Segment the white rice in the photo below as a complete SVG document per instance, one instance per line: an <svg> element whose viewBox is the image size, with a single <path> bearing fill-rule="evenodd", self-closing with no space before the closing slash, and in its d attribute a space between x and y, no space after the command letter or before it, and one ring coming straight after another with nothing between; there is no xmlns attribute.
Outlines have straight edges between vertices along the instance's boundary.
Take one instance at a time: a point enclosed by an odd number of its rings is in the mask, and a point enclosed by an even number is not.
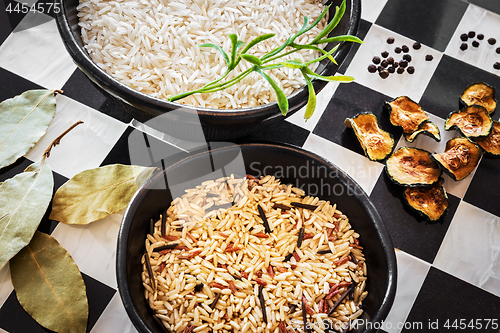
<svg viewBox="0 0 500 333"><path fill-rule="evenodd" d="M227 69L224 59L214 48L198 47L205 42L221 46L230 55L231 42L227 36L235 32L241 40L247 43L263 34L275 32L276 36L255 46L249 53L260 57L285 42L287 38L297 32L303 24L304 16L308 16L311 22L319 16L324 8L318 0L136 0L81 0L78 7L82 37L91 59L108 73L133 88L155 97L164 99L172 95L196 89L220 77ZM258 73L253 73L238 84L220 92L191 96L177 102L198 106L222 109L250 107L275 101L275 95L269 84ZM280 85L286 95L291 94L304 84L302 75L298 69L281 68L266 72ZM301 44L305 43L317 35L327 21L325 17L319 25L295 41ZM298 58L302 61L310 61L318 56L317 52L304 50L290 55L288 59ZM248 62L242 60L229 78L234 77L249 67Z"/></svg>

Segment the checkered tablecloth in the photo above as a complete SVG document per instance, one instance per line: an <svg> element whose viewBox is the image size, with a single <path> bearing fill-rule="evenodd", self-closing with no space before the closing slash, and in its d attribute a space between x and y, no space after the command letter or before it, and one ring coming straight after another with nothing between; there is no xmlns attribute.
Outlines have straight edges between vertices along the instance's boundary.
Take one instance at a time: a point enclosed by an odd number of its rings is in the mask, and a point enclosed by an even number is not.
<svg viewBox="0 0 500 333"><path fill-rule="evenodd" d="M475 171L464 180L456 182L445 176L445 187L449 195L450 208L444 220L433 224L415 216L401 202L401 188L389 181L382 163L367 160L352 131L344 128L344 119L360 112L372 112L379 118L381 127L394 135L398 146L414 146L441 153L448 139L460 135L455 131L444 131L444 121L450 111L458 110L458 98L464 88L473 82L484 81L500 90L500 71L492 67L500 58L495 49L500 46L500 0L362 0L362 18L358 35L366 42L354 48L340 72L355 77L356 82L348 84L329 83L320 94L315 114L307 123L302 120L302 110L272 128L265 129L239 141L250 142L254 140L289 143L313 152L333 162L356 180L370 197L381 215L395 246L398 263L398 284L395 302L384 327L385 332L500 332L500 160L484 156ZM57 96L57 112L46 136L23 158L14 165L0 171L0 182L11 177L39 158L47 144L77 120L86 122L73 130L52 153L49 161L54 173L56 189L79 171L113 163L130 163L128 152L128 136L139 125L98 91L75 65L63 46L53 16L41 13L7 13L6 8L18 4L13 0L2 0L0 6L0 101L34 88L62 89L65 94ZM82 272L87 288L90 310L88 333L135 332L120 300L115 277L116 242L122 215L117 214L87 226L69 226L50 221L47 214L39 229L51 234L69 251ZM438 142L421 135L412 145L405 141L400 130L390 125L387 114L382 109L384 102L405 94L421 104L441 130L442 140ZM0 270L0 332L36 333L46 331L25 313L17 301L8 266ZM386 79L366 71L373 57L387 50L397 61L403 54L394 53L395 46L409 45L415 74L392 74ZM469 38L467 51L460 50L460 35L470 31L485 35L478 48L473 47ZM416 51L411 47L416 40L423 45ZM494 46L486 42L491 36L498 40ZM386 44L387 37L394 37L394 44ZM425 55L433 55L433 61L425 61ZM493 118L498 120L500 111L496 111ZM37 0L26 0L30 6Z"/></svg>

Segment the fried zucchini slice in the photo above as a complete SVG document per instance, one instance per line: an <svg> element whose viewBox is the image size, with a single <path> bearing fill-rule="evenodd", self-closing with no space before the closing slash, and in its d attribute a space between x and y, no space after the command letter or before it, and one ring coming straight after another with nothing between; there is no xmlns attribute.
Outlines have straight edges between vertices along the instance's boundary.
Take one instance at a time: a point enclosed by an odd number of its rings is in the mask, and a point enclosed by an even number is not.
<svg viewBox="0 0 500 333"><path fill-rule="evenodd" d="M418 148L402 147L388 158L386 162L386 171L389 177L394 183L407 186L430 185L437 182L442 173L442 171L436 162L431 158L431 154L427 151Z"/></svg>
<svg viewBox="0 0 500 333"><path fill-rule="evenodd" d="M458 111L450 113L445 123L445 130L456 128L466 137L477 137L488 136L492 130L493 121L485 108L477 105L471 105L473 106L468 106Z"/></svg>
<svg viewBox="0 0 500 333"><path fill-rule="evenodd" d="M485 108L490 115L495 111L497 104L495 97L495 88L483 82L478 82L469 86L465 89L460 97L460 104L464 107L466 106L477 105L481 106Z"/></svg>
<svg viewBox="0 0 500 333"><path fill-rule="evenodd" d="M390 102L386 102L384 108L390 112L390 120L393 125L402 127L404 132L410 134L417 130L421 123L429 119L428 115L426 113L419 104L415 102L406 96L400 96Z"/></svg>
<svg viewBox="0 0 500 333"><path fill-rule="evenodd" d="M439 142L441 140L439 128L433 123L429 120L428 120L426 121L425 121L419 126L417 130L410 134L403 134L405 135L405 139L409 142L413 142L420 133L424 134L433 138L437 141Z"/></svg>
<svg viewBox="0 0 500 333"><path fill-rule="evenodd" d="M488 136L475 138L475 142L489 155L500 156L500 122L494 120L492 131Z"/></svg>
<svg viewBox="0 0 500 333"><path fill-rule="evenodd" d="M394 140L391 134L379 128L376 116L371 113L363 113L351 118L346 118L344 122L346 127L353 129L355 134L363 149L365 154L370 160L379 161L388 157L392 152L394 145Z"/></svg>
<svg viewBox="0 0 500 333"><path fill-rule="evenodd" d="M445 172L451 176L455 180L461 180L467 177L472 172L479 162L481 156L481 152L478 145L477 145L469 139L465 137L457 137L449 140L446 144L445 151L440 154L433 154L432 157L443 167Z"/></svg>
<svg viewBox="0 0 500 333"><path fill-rule="evenodd" d="M448 197L443 185L443 178L440 178L439 180L430 186L406 187L404 191L404 200L408 206L424 217L431 221L438 221L445 213L449 206Z"/></svg>

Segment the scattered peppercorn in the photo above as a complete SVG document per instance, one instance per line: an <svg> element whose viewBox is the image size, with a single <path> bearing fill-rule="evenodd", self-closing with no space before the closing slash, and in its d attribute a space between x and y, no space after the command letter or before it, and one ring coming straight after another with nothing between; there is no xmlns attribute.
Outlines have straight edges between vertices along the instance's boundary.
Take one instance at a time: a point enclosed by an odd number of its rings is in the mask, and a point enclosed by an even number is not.
<svg viewBox="0 0 500 333"><path fill-rule="evenodd" d="M433 56L431 55L426 55L425 60L428 61L432 61L433 60Z"/></svg>
<svg viewBox="0 0 500 333"><path fill-rule="evenodd" d="M409 52L409 47L406 45L404 45L401 47L403 52L405 53Z"/></svg>
<svg viewBox="0 0 500 333"><path fill-rule="evenodd" d="M396 68L392 66L388 68L387 71L392 74L395 73L396 69Z"/></svg>
<svg viewBox="0 0 500 333"><path fill-rule="evenodd" d="M468 34L469 39L470 38L474 38L476 34L475 33L474 31L470 31Z"/></svg>
<svg viewBox="0 0 500 333"><path fill-rule="evenodd" d="M387 60L384 59L381 63L380 65L384 68L387 68L388 67L388 63Z"/></svg>
<svg viewBox="0 0 500 333"><path fill-rule="evenodd" d="M387 70L383 70L379 72L379 74L382 79L386 79L389 75L389 72Z"/></svg>
<svg viewBox="0 0 500 333"><path fill-rule="evenodd" d="M407 61L407 62L411 62L412 58L410 54L405 54L404 56L403 54L403 59Z"/></svg>
<svg viewBox="0 0 500 333"><path fill-rule="evenodd" d="M408 62L405 60L403 60L399 62L399 67L406 68L408 66Z"/></svg>
<svg viewBox="0 0 500 333"><path fill-rule="evenodd" d="M377 68L378 72L380 72L385 69L383 67L379 65Z"/></svg>
<svg viewBox="0 0 500 333"><path fill-rule="evenodd" d="M500 70L500 62L497 62L493 65L494 69Z"/></svg>
<svg viewBox="0 0 500 333"><path fill-rule="evenodd" d="M399 62L396 62L396 60L393 64L393 66L397 68L399 66Z"/></svg>
<svg viewBox="0 0 500 333"><path fill-rule="evenodd" d="M413 49L418 50L421 48L421 43L419 42L415 42L413 45Z"/></svg>
<svg viewBox="0 0 500 333"><path fill-rule="evenodd" d="M496 53L499 54L500 54L500 48L499 46L496 50Z"/></svg>
<svg viewBox="0 0 500 333"><path fill-rule="evenodd" d="M408 74L414 74L415 70L416 69L412 66L409 66L407 69Z"/></svg>
<svg viewBox="0 0 500 333"><path fill-rule="evenodd" d="M484 39L484 34L478 34L477 37L477 39L482 40Z"/></svg>
<svg viewBox="0 0 500 333"><path fill-rule="evenodd" d="M402 52L402 49L400 47L396 47L394 51L398 54Z"/></svg>
<svg viewBox="0 0 500 333"><path fill-rule="evenodd" d="M463 33L460 37L461 40L465 42L466 41L468 40L468 35L465 33Z"/></svg>
<svg viewBox="0 0 500 333"><path fill-rule="evenodd" d="M371 64L368 66L368 71L371 73L375 73L377 71L377 67L375 65Z"/></svg>
<svg viewBox="0 0 500 333"><path fill-rule="evenodd" d="M375 64L379 64L381 61L380 57L376 56L374 56L372 60L373 63Z"/></svg>
<svg viewBox="0 0 500 333"><path fill-rule="evenodd" d="M387 51L383 51L381 54L383 58L387 58L389 54Z"/></svg>
<svg viewBox="0 0 500 333"><path fill-rule="evenodd" d="M461 50L463 51L467 50L468 46L467 43L462 43L460 47Z"/></svg>
<svg viewBox="0 0 500 333"><path fill-rule="evenodd" d="M393 37L389 37L388 39L387 37L387 43L389 44L393 44L395 40Z"/></svg>
<svg viewBox="0 0 500 333"><path fill-rule="evenodd" d="M388 57L387 60L388 63L390 64L394 64L394 58L392 57Z"/></svg>
<svg viewBox="0 0 500 333"><path fill-rule="evenodd" d="M398 75L399 74L403 74L405 70L403 67L399 67L397 70Z"/></svg>
<svg viewBox="0 0 500 333"><path fill-rule="evenodd" d="M480 45L478 41L474 40L472 43L472 46L477 48L478 46L479 48L479 44Z"/></svg>
<svg viewBox="0 0 500 333"><path fill-rule="evenodd" d="M489 38L488 41L489 44L492 45L496 44L496 39L494 38Z"/></svg>

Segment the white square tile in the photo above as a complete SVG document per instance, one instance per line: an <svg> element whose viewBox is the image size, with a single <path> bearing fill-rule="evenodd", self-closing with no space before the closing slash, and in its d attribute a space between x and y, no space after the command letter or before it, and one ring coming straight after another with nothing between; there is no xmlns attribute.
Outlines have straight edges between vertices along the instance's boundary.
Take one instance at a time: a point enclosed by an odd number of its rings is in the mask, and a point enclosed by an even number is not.
<svg viewBox="0 0 500 333"><path fill-rule="evenodd" d="M117 239L120 226L123 215L123 211L119 213L111 215L99 221L94 222L88 225L68 225L59 223L51 235L68 251L81 271L90 276L111 287L116 289L116 272L115 268L116 256Z"/></svg>
<svg viewBox="0 0 500 333"><path fill-rule="evenodd" d="M464 15L448 45L444 53L448 55L492 73L500 75L500 70L493 69L493 64L500 61L500 55L495 52L496 48L500 47L500 15L493 13L482 8L471 4L467 9ZM460 48L461 44L465 43L460 39L460 35L474 30L478 34L484 34L484 40L479 40L475 37L467 40L468 49L463 52ZM497 43L491 46L487 41L490 37L497 39ZM478 41L480 45L476 48L471 45L474 40Z"/></svg>
<svg viewBox="0 0 500 333"><path fill-rule="evenodd" d="M0 271L0 308L12 292L13 290L13 286L11 281L10 270L9 264L7 263Z"/></svg>
<svg viewBox="0 0 500 333"><path fill-rule="evenodd" d="M375 22L383 9L387 2L387 0L362 0L361 3L361 18L372 23Z"/></svg>
<svg viewBox="0 0 500 333"><path fill-rule="evenodd" d="M423 261L404 252L397 250L396 254L398 270L397 288L394 303L384 323L383 329L389 333L399 333L402 329L408 315L410 311L430 268L430 264Z"/></svg>
<svg viewBox="0 0 500 333"><path fill-rule="evenodd" d="M76 67L65 48L56 26L55 20L44 14L30 12L24 18L14 32L10 34L0 47L0 67L8 70L41 86L50 89L61 89L65 83L70 78ZM36 26L26 30L21 29L27 25ZM39 22L44 22L38 26Z"/></svg>
<svg viewBox="0 0 500 333"><path fill-rule="evenodd" d="M421 98L443 54L423 44L420 50L415 50L411 47L415 41L374 24L371 27L364 39L365 43L361 45L345 74L354 77L356 82L389 96L394 97L405 95L417 101ZM402 74L390 74L388 78L382 79L377 72L373 73L368 72L367 68L372 62L373 56L379 56L382 60L381 53L385 51L389 52L389 57L393 57L398 63L402 58L404 53L397 54L393 51L397 46L401 47L402 45L406 45L410 47L410 53L412 60L408 66L414 66L415 70L414 74L410 75L406 71ZM387 37L394 37L396 41L392 44L386 44ZM425 55L431 55L435 58L431 61L425 61Z"/></svg>
<svg viewBox="0 0 500 333"><path fill-rule="evenodd" d="M130 320L127 314L120 297L119 293L117 292L101 315L98 320L92 328L91 333L109 333L113 332L128 333L136 333L137 331Z"/></svg>
<svg viewBox="0 0 500 333"><path fill-rule="evenodd" d="M326 108L336 90L340 83L336 82L328 82L324 89L317 94L317 101L316 108L311 118L306 121L304 118L304 116L306 105L294 114L286 119L287 121L310 131L313 131Z"/></svg>
<svg viewBox="0 0 500 333"><path fill-rule="evenodd" d="M327 159L344 171L356 181L369 196L377 181L381 172L383 171L384 165L380 163L371 161L364 156L358 154L314 134L310 134L303 147L305 149L317 154L322 157Z"/></svg>
<svg viewBox="0 0 500 333"><path fill-rule="evenodd" d="M437 125L440 131L441 141L439 142L424 134L420 134L412 143L408 142L402 135L396 146L395 151L401 147L411 147L423 149L428 151L431 153L440 153L444 152L447 141L453 138L461 136L457 130L444 131L444 126L445 120L432 114L428 113L430 120ZM464 180L456 181L443 172L444 186L447 192L459 198L463 198L474 175L476 168Z"/></svg>
<svg viewBox="0 0 500 333"><path fill-rule="evenodd" d="M46 133L41 139L25 156L33 161L37 161L42 157L43 153L52 141L77 121L82 120L84 123L77 126L62 139L59 145L53 148L48 161L52 169L65 177L70 178L79 172L99 166L128 126L127 125L102 113L62 95L57 95L56 98L57 105L56 114Z"/></svg>
<svg viewBox="0 0 500 333"><path fill-rule="evenodd" d="M462 201L459 206L450 225L433 264L438 268L446 272L500 297L500 218L476 207L466 202Z"/></svg>

